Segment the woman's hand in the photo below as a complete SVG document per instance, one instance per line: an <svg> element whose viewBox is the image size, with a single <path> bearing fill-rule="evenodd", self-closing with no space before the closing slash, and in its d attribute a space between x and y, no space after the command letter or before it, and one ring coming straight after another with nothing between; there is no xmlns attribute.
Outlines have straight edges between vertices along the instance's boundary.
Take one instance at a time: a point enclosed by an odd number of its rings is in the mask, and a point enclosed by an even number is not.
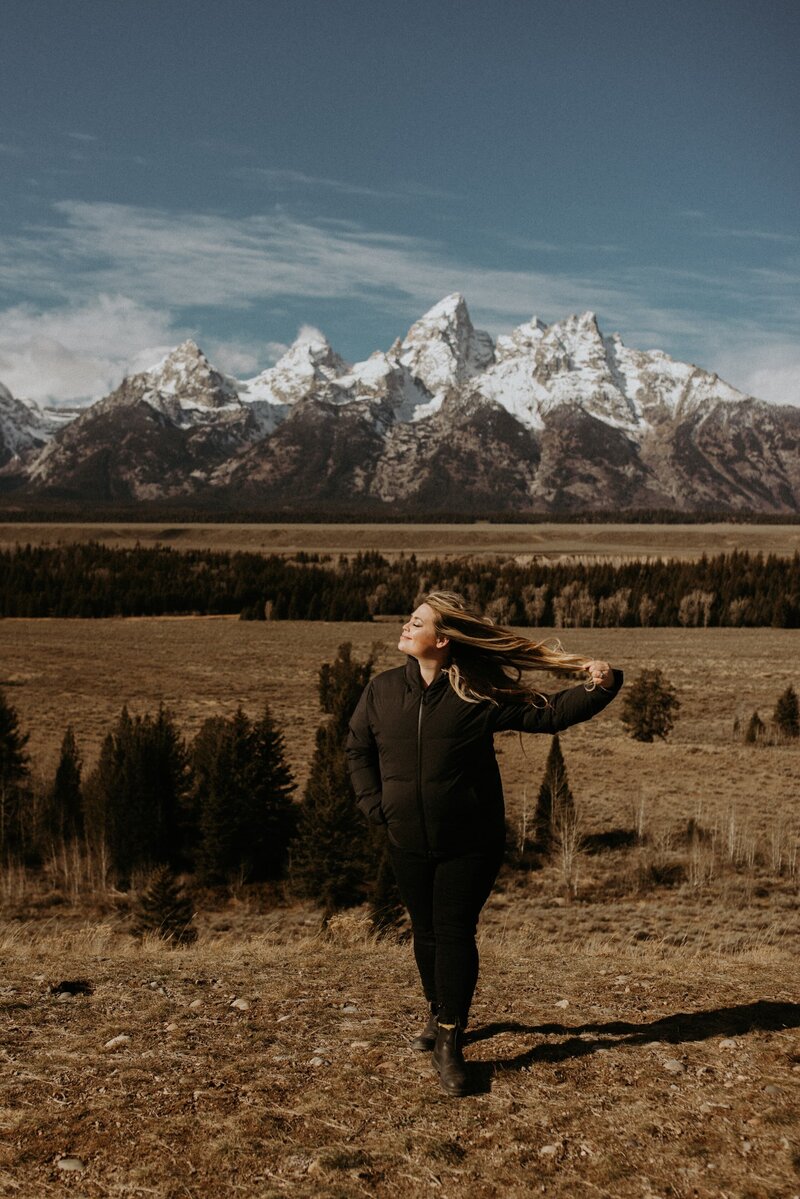
<svg viewBox="0 0 800 1199"><path fill-rule="evenodd" d="M593 683L601 688L608 689L613 685L614 679L613 671L607 662L599 660L590 660L585 665L585 669L590 675Z"/></svg>

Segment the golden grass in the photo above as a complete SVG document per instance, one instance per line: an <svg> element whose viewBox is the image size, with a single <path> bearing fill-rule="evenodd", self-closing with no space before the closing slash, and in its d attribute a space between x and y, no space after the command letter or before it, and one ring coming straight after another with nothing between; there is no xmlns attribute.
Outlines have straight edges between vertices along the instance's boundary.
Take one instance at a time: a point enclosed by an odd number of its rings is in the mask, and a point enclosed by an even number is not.
<svg viewBox="0 0 800 1199"><path fill-rule="evenodd" d="M242 622L235 618L168 617L120 620L0 620L0 684L31 735L30 753L43 772L53 769L66 723L71 722L87 763L95 759L103 736L125 703L135 712L151 711L164 701L188 735L193 735L208 715L232 712L239 703L253 716L267 699L285 733L290 761L298 777L304 778L318 722L317 677L321 662L334 658L338 645L349 640L361 656L380 642L379 670L399 664L395 626L386 623ZM668 744L641 745L623 734L617 703L592 722L569 730L563 739L571 783L596 822L629 820L631 808L643 802L649 823L662 811L682 821L698 814L709 821L735 803L740 814L764 822L771 808L793 798L797 764L797 747L752 748L731 740L734 718L746 719L755 707L767 718L778 696L794 678L798 636L795 630L756 629L575 629L561 633L566 649L608 659L632 678L642 667L658 665L677 688L683 708ZM498 738L510 809L522 801L523 787L537 789L547 750L547 738Z"/></svg>
<svg viewBox="0 0 800 1199"><path fill-rule="evenodd" d="M105 927L89 927L67 938L53 930L0 935L6 970L2 992L5 1068L0 1085L0 1194L34 1199L71 1190L83 1196L140 1195L194 1199L222 1196L469 1196L578 1196L787 1199L800 1189L796 1102L800 1072L799 1016L792 960L776 948L723 957L651 945L629 948L605 939L556 949L539 936L483 943L483 969L467 1051L476 1093L460 1101L441 1095L427 1057L408 1048L422 1016L409 947L341 934L336 942L313 936L282 947L263 937L207 939L182 952L121 939ZM88 997L60 998L50 987L81 976L95 987ZM67 1174L57 1165L64 1156L80 1157L84 1169ZM249 1002L245 1011L230 1007L235 997Z"/></svg>
<svg viewBox="0 0 800 1199"><path fill-rule="evenodd" d="M617 702L596 719L562 734L562 745L585 836L637 828L649 842L576 858L575 902L563 905L563 881L556 866L510 876L487 907L486 919L494 929L542 928L550 939L563 944L616 930L624 938L733 950L754 940L800 948L800 923L796 918L800 816L796 806L799 746L748 746L731 738L733 720L758 707L765 717L792 676L797 634L789 630L573 630L563 635L568 648L609 658L632 676L644 665L659 665L676 685L683 707L668 743L638 744L623 733ZM320 662L332 659L341 641L352 640L357 654L366 655L377 635L383 639L379 668L396 664L395 631L385 624L253 623L224 618L162 618L106 621L0 621L0 683L29 733L33 764L45 779L52 776L64 727L71 721L88 770L94 761L103 737L125 703L135 712L152 711L163 700L189 737L208 715L232 712L239 703L255 716L266 698L285 733L288 759L301 785L306 776L319 717L315 686ZM515 832L534 808L550 739L508 734L497 739L510 823ZM8 910L47 917L49 903L26 872L5 871L0 878L0 899ZM84 913L77 893L98 889L76 881L81 872L53 863L49 891L73 921ZM217 918L249 931L265 919L262 906L240 907ZM691 819L714 838L712 842L675 844ZM679 886L658 885L676 866Z"/></svg>
<svg viewBox="0 0 800 1199"><path fill-rule="evenodd" d="M226 524L104 523L87 521L79 523L0 523L0 547L19 543L37 545L95 540L114 546L166 544L181 549L237 550L268 553L318 552L350 554L360 550L376 550L388 557L413 552L429 556L455 554L534 554L554 558L576 555L630 558L656 556L692 559L736 549L790 556L800 547L800 525L710 523L706 524L490 524L480 521L473 524Z"/></svg>

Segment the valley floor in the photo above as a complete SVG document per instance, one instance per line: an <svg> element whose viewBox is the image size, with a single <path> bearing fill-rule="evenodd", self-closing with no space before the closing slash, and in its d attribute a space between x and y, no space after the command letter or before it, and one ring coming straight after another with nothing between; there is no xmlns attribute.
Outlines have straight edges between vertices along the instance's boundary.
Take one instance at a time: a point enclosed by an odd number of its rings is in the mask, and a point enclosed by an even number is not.
<svg viewBox="0 0 800 1199"><path fill-rule="evenodd" d="M671 558L688 560L735 550L790 556L800 548L800 524L759 524L724 522L673 524L627 523L491 523L487 521L448 524L386 523L207 523L171 524L160 522L0 522L0 547L98 542L118 548L165 545L182 550L294 554L299 551L334 555L376 551L391 559L401 552L426 557L454 555L527 555L556 560L576 556L591 558Z"/></svg>

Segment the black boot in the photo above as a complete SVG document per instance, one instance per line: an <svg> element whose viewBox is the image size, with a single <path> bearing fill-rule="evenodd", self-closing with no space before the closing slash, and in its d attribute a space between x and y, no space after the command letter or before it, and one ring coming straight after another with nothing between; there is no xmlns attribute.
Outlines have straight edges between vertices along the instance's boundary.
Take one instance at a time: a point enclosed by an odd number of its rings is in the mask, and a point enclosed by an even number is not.
<svg viewBox="0 0 800 1199"><path fill-rule="evenodd" d="M458 1023L451 1025L439 1025L433 1053L433 1062L438 1070L441 1086L446 1093L453 1096L463 1096L469 1093L469 1085L466 1065L463 1058L462 1049L463 1031Z"/></svg>
<svg viewBox="0 0 800 1199"><path fill-rule="evenodd" d="M431 1052L434 1048L436 1041L438 1025L437 1019L438 1007L438 1003L430 1002L430 1014L427 1023L422 1031L411 1043L411 1048L421 1052Z"/></svg>

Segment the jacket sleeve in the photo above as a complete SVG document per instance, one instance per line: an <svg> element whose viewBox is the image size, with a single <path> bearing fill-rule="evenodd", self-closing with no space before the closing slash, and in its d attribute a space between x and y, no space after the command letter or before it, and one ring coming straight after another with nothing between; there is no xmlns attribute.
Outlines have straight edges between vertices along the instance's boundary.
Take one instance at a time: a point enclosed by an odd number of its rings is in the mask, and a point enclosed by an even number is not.
<svg viewBox="0 0 800 1199"><path fill-rule="evenodd" d="M545 706L535 703L513 704L504 705L495 710L493 731L513 730L535 733L555 734L575 724L588 720L606 707L615 697L622 685L623 679L622 671L614 670L614 682L611 688L605 689L598 686L588 692L583 683L548 696Z"/></svg>
<svg viewBox="0 0 800 1199"><path fill-rule="evenodd" d="M371 683L365 689L350 720L348 736L346 742L346 753L351 780L359 807L373 824L386 824L381 808L381 793L382 787L377 746L369 722L368 712L371 694Z"/></svg>

